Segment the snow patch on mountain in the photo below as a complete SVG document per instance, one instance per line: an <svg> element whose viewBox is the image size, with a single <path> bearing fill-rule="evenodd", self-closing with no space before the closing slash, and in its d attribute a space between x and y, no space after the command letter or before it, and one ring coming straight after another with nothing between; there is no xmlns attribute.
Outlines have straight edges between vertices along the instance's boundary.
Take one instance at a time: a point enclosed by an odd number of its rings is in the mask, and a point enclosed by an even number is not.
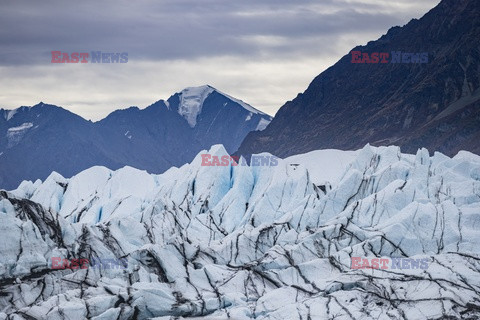
<svg viewBox="0 0 480 320"><path fill-rule="evenodd" d="M191 128L195 127L197 117L201 112L205 100L212 92L216 92L226 97L239 105L252 114L267 115L242 101L224 93L208 85L203 86L195 87L189 87L183 90L179 93L180 97L180 104L178 108L178 113L186 119ZM270 116L270 121L262 118L256 130L263 130L271 120ZM229 104L224 102L223 106L225 107ZM247 117L246 122L250 119Z"/></svg>
<svg viewBox="0 0 480 320"><path fill-rule="evenodd" d="M256 131L261 131L265 129L271 121L272 120L268 120L264 118L261 118L255 130Z"/></svg>
<svg viewBox="0 0 480 320"><path fill-rule="evenodd" d="M180 92L180 104L178 109L178 113L185 118L191 127L195 127L197 117L201 112L203 104L208 95L214 91L214 88L207 86L202 86L198 87L189 87Z"/></svg>
<svg viewBox="0 0 480 320"><path fill-rule="evenodd" d="M20 125L21 126L13 127L9 128L6 135L8 143L7 147L12 147L19 143L25 134L26 134L27 130L33 127L33 123L29 122L27 122Z"/></svg>
<svg viewBox="0 0 480 320"><path fill-rule="evenodd" d="M29 122L28 123L24 123L19 126L15 127L12 127L8 129L8 133L11 133L23 131L32 127L33 127L33 123Z"/></svg>
<svg viewBox="0 0 480 320"><path fill-rule="evenodd" d="M19 109L17 108L18 109L10 110L6 111L5 113L5 117L6 121L8 121L17 113Z"/></svg>
<svg viewBox="0 0 480 320"><path fill-rule="evenodd" d="M10 120L18 113L25 110L31 108L27 106L23 106L18 108L10 110L6 109L0 109L0 113L3 113L3 116L6 121L8 121ZM38 104L40 105L44 104L42 103Z"/></svg>

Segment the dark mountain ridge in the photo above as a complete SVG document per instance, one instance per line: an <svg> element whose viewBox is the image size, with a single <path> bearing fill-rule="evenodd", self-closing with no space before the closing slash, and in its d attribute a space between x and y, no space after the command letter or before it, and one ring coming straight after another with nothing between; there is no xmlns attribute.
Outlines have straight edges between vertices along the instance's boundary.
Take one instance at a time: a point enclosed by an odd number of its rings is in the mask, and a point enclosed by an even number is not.
<svg viewBox="0 0 480 320"><path fill-rule="evenodd" d="M212 144L223 144L228 151L233 153L250 130L262 130L270 121L271 117L238 100L227 95L209 86L200 86L186 89L173 95L166 101L160 100L144 109L133 107L114 111L105 118L96 122L89 121L60 107L43 103L30 107L23 107L13 110L0 110L0 188L9 189L15 188L23 180L45 179L53 170L68 177L95 165L102 165L114 170L127 165L155 173L160 173L173 166L180 166L190 161L203 149L209 149Z"/></svg>
<svg viewBox="0 0 480 320"><path fill-rule="evenodd" d="M305 92L288 102L280 109L271 123L264 131L249 133L237 153L250 154L265 151L282 157L318 149L332 148L348 150L361 148L368 143L375 145L400 145L403 152L413 152L422 147L452 155L461 150L468 150L480 154L480 2L473 0L444 0L420 19L414 19L403 27L393 27L384 36L363 46L358 46L350 50L364 53L385 52L390 54L390 63L366 64L352 62L352 56L350 52L314 79ZM391 63L392 50L410 53L428 52L429 63Z"/></svg>

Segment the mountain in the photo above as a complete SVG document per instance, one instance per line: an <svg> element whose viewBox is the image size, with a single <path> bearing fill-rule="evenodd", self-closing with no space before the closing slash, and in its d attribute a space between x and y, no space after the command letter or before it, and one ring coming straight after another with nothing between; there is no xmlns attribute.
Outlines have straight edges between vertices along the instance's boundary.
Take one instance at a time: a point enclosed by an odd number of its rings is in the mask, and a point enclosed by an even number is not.
<svg viewBox="0 0 480 320"><path fill-rule="evenodd" d="M29 107L23 107L13 110L0 110L0 188L9 189L15 188L23 180L45 179L53 170L68 177L95 165L101 165L115 170L127 165L159 174L172 166L179 166L191 161L200 150L207 148L214 144L223 143L229 152L235 151L248 132L255 130L263 130L272 118L243 102L227 95L210 86L203 86L186 89L173 95L166 101L161 100L144 109L133 107L127 109L114 111L104 119L94 123L86 120L62 108L42 103Z"/></svg>
<svg viewBox="0 0 480 320"><path fill-rule="evenodd" d="M121 163L117 162L114 157L110 157L103 151L99 142L103 138L95 130L92 123L62 108L46 104L40 103L32 107L23 107L13 110L0 110L0 188L13 188L25 179L34 180L38 178L44 179L55 169L68 177L96 164L101 163L108 167L115 168L121 167Z"/></svg>
<svg viewBox="0 0 480 320"><path fill-rule="evenodd" d="M23 182L19 188L10 192L0 191L0 231L4 240L0 245L0 319L13 319L231 319L476 319L480 318L480 197L480 156L463 151L451 158L437 152L432 157L425 148L413 154L403 154L398 147L366 147L355 151L319 150L285 159L268 166L202 166L202 154L228 155L221 145L200 152L190 164L155 175L128 166L115 171L97 165L67 179L54 172L43 182Z"/></svg>
<svg viewBox="0 0 480 320"><path fill-rule="evenodd" d="M246 155L266 151L281 157L317 149L332 148L347 150L360 148L367 143L374 145L399 145L405 152L414 152L421 146L453 156L460 150L469 150L480 155L480 51L479 47L480 31L480 2L476 0L445 0L418 20L414 19L404 26L391 28L386 35L363 46L356 47L351 50L369 54L385 52L390 54L389 63L352 63L352 54L348 53L335 64L315 78L305 92L288 102L279 111L265 131L249 133L237 153ZM392 51L407 53L428 53L428 63L393 63Z"/></svg>

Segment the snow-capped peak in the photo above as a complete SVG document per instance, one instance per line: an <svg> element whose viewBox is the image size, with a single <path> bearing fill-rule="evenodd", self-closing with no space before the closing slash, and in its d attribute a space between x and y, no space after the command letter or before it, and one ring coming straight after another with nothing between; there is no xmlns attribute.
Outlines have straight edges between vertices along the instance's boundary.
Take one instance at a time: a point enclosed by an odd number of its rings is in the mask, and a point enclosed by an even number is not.
<svg viewBox="0 0 480 320"><path fill-rule="evenodd" d="M202 107L205 100L215 89L207 85L206 86L192 87L186 88L180 92L180 104L178 109L178 113L184 117L192 128L195 127L196 123L197 116L201 113Z"/></svg>
<svg viewBox="0 0 480 320"><path fill-rule="evenodd" d="M183 90L179 93L180 97L180 104L178 108L178 113L185 118L191 127L195 127L196 123L197 116L201 113L204 102L209 95L213 92L216 92L238 104L251 113L265 115L265 114L246 103L241 100L237 99L218 90L208 85L202 85L204 86L192 87L188 87ZM225 108L229 104L224 104Z"/></svg>

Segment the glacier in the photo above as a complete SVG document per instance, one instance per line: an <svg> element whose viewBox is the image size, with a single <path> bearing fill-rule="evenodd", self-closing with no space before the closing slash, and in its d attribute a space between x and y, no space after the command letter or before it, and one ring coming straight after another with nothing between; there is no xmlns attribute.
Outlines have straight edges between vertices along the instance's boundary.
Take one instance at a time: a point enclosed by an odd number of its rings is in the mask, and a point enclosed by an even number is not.
<svg viewBox="0 0 480 320"><path fill-rule="evenodd" d="M425 148L414 154L402 154L399 147L375 147L368 145L356 151L320 150L280 160L277 166L201 166L201 154L228 155L222 145L216 145L202 152L189 164L155 175L129 167L113 171L103 167L93 167L67 179L54 172L44 181L24 181L16 190L0 192L0 319L300 319L474 319L480 316L480 156L463 151L451 158L437 152L432 157ZM398 257L428 260L428 269L355 269L351 267L351 257ZM51 262L54 257L69 259L125 259L129 264L124 268L53 269Z"/></svg>

